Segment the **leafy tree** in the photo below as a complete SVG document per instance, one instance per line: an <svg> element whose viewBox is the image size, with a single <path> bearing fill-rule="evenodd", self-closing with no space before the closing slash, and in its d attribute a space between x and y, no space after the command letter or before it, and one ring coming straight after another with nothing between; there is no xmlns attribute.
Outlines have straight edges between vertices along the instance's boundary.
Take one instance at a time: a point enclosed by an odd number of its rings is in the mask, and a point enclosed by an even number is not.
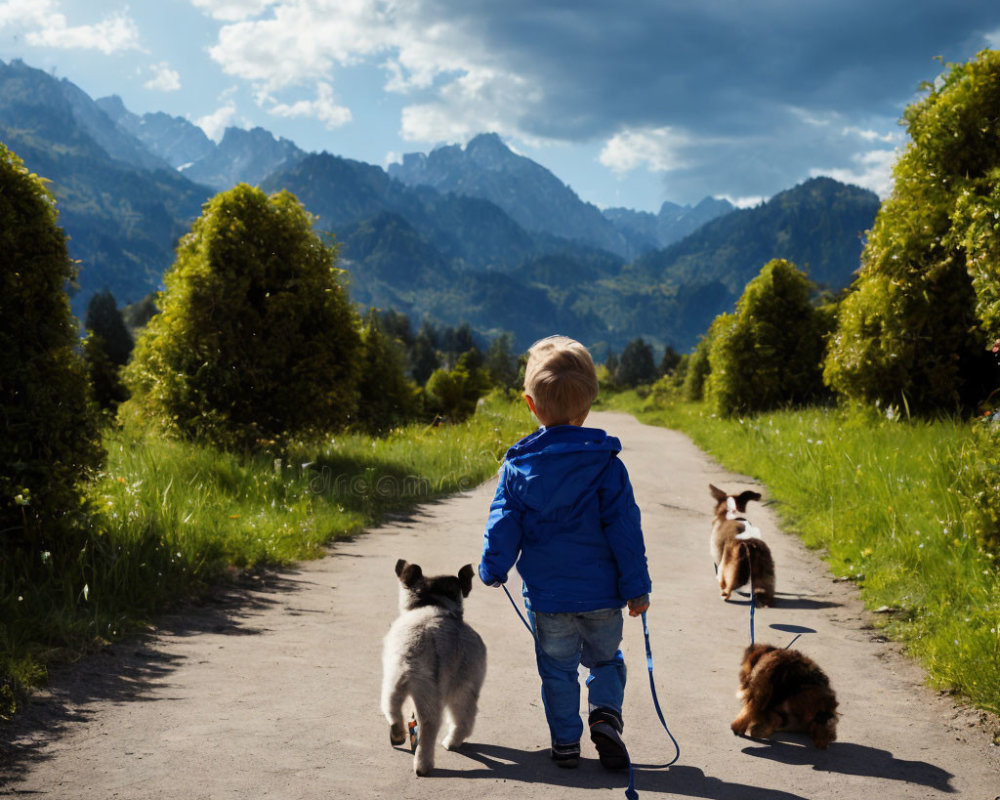
<svg viewBox="0 0 1000 800"><path fill-rule="evenodd" d="M425 389L425 403L428 412L454 422L470 417L474 412L479 398L489 390L490 384L488 375L484 369L470 365L471 357L467 353L459 357L455 367L450 370L441 369L435 370L428 380Z"/></svg>
<svg viewBox="0 0 1000 800"><path fill-rule="evenodd" d="M656 380L657 374L652 349L641 337L630 341L623 351L616 372L617 382L624 387L634 387L640 385L650 384Z"/></svg>
<svg viewBox="0 0 1000 800"><path fill-rule="evenodd" d="M182 435L209 440L225 446L243 446L289 433L337 429L348 422L357 406L360 340L357 322L335 267L336 250L323 244L311 229L312 219L295 197L286 191L269 196L257 189L241 184L212 198L179 245L176 261L165 277L166 289L159 298L161 313L153 317L136 344L136 353L125 374L139 404Z"/></svg>
<svg viewBox="0 0 1000 800"><path fill-rule="evenodd" d="M786 260L774 259L764 266L759 276L750 282L737 303L736 312L714 325L709 355L710 372L706 387L707 399L723 414L764 411L784 406L805 404L816 399L823 393L821 369L824 352L824 337L828 333L827 318L816 310L810 301L813 285L804 274Z"/></svg>
<svg viewBox="0 0 1000 800"><path fill-rule="evenodd" d="M894 167L895 189L879 212L863 253L861 270L841 308L839 328L833 338L825 367L825 379L838 393L855 400L905 404L912 410L925 412L973 406L997 385L997 371L986 351L1000 336L1000 147L1000 51L983 51L969 63L950 66L938 83L925 85L927 95L907 108L904 117L911 140Z"/></svg>
<svg viewBox="0 0 1000 800"><path fill-rule="evenodd" d="M84 364L76 351L78 330L64 286L75 277L75 268L67 253L66 236L58 226L55 201L40 178L28 171L19 157L0 142L0 426L0 553L22 549L66 552L71 549L82 501L81 483L88 471L99 466L103 456L99 443L95 410L90 404Z"/></svg>
<svg viewBox="0 0 1000 800"><path fill-rule="evenodd" d="M373 433L383 432L416 416L418 387L406 378L404 369L405 355L402 344L389 336L383 329L379 314L372 308L365 318L362 336L363 343L359 386L359 401L356 419L360 426Z"/></svg>

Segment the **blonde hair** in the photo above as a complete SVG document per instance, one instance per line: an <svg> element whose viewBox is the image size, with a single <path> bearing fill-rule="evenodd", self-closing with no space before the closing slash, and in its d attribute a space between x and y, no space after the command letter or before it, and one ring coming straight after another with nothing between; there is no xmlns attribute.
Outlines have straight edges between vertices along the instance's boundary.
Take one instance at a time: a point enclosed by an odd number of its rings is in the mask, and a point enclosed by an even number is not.
<svg viewBox="0 0 1000 800"><path fill-rule="evenodd" d="M533 399L540 420L549 425L564 424L584 418L598 394L598 382L594 362L588 350L580 343L566 336L556 335L536 341L529 350L524 383L525 392Z"/></svg>

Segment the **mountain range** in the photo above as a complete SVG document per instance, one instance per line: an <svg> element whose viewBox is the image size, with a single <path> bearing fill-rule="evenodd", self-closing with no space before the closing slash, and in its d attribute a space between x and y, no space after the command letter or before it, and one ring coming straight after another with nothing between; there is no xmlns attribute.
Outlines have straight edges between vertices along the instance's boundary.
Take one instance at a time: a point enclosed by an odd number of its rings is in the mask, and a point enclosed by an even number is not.
<svg viewBox="0 0 1000 800"><path fill-rule="evenodd" d="M108 287L121 303L137 301L159 286L176 244L209 197L242 181L270 191L289 189L317 219L316 229L335 238L354 301L452 325L465 321L484 333L513 332L518 347L558 329L590 344L599 355L638 336L683 350L691 347L717 313L729 309L747 281L772 257L785 257L808 269L812 277L835 291L846 286L858 264L863 234L872 225L879 200L873 193L826 178L809 180L752 209L734 209L727 201L708 198L693 207L664 203L657 214L621 208L601 210L584 201L543 166L513 152L497 134L480 134L467 144L407 155L388 169L326 153L308 153L263 129L228 129L217 144L189 120L160 113L132 114L116 96L94 100L70 82L15 61L0 64L0 137L35 172L50 179L73 257L80 261L78 285L71 302L79 316L94 293Z"/></svg>

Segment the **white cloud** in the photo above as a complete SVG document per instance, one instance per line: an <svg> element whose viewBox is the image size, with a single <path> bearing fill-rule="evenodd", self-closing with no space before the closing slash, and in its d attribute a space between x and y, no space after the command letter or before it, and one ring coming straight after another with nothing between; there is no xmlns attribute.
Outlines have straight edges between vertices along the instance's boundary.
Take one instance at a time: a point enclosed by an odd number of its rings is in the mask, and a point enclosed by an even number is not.
<svg viewBox="0 0 1000 800"><path fill-rule="evenodd" d="M197 8L206 12L213 18L225 21L238 21L259 15L278 0L191 0L192 4Z"/></svg>
<svg viewBox="0 0 1000 800"><path fill-rule="evenodd" d="M154 76L144 83L144 87L148 89L168 92L180 90L181 88L180 76L178 72L170 68L169 63L165 61L150 66Z"/></svg>
<svg viewBox="0 0 1000 800"><path fill-rule="evenodd" d="M10 26L31 26L35 25L42 27L51 16L57 12L52 0L7 0L7 2L0 2L0 29Z"/></svg>
<svg viewBox="0 0 1000 800"><path fill-rule="evenodd" d="M521 75L496 63L492 50L485 46L468 15L448 14L422 0L400 3L383 0L282 0L273 4L266 18L246 19L223 26L210 54L227 74L250 81L261 105L271 101L278 113L301 115L317 111L300 103L282 103L274 97L293 87L315 84L318 99L335 68L365 63L379 66L386 72L386 91L402 94L420 94L420 98L402 111L401 134L407 141L434 143L463 141L487 129L525 140L517 125L525 108L540 101L540 93ZM340 119L346 109L336 111L328 107L328 124ZM221 5L223 0L197 0L203 4Z"/></svg>
<svg viewBox="0 0 1000 800"><path fill-rule="evenodd" d="M752 196L737 196L725 195L718 195L715 199L722 199L726 200L738 208L749 208L754 207L766 201L768 198L760 195Z"/></svg>
<svg viewBox="0 0 1000 800"><path fill-rule="evenodd" d="M483 131L496 132L505 137L516 136L531 143L532 139L519 131L510 113L520 103L538 103L538 95L525 79L515 75L476 68L457 78L441 88L436 99L429 102L409 105L403 109L400 134L404 140L416 142L464 142Z"/></svg>
<svg viewBox="0 0 1000 800"><path fill-rule="evenodd" d="M392 45L395 34L393 27L383 22L381 10L375 0L289 0L275 5L271 16L265 19L239 21L221 27L217 43L208 51L227 74L249 80L260 90L270 92L319 80L325 80L335 65L355 63Z"/></svg>
<svg viewBox="0 0 1000 800"><path fill-rule="evenodd" d="M892 169L899 155L897 150L873 150L852 156L853 168L814 168L809 171L810 177L828 176L842 182L858 185L872 190L881 198L885 198L891 193L893 185Z"/></svg>
<svg viewBox="0 0 1000 800"><path fill-rule="evenodd" d="M987 33L984 37L989 47L996 49L1000 49L1000 29Z"/></svg>
<svg viewBox="0 0 1000 800"><path fill-rule="evenodd" d="M350 109L336 104L332 86L325 82L318 82L317 87L317 95L315 100L303 100L290 104L277 104L268 109L269 114L285 117L301 117L314 118L320 121L329 129L340 127L350 122L352 118Z"/></svg>
<svg viewBox="0 0 1000 800"><path fill-rule="evenodd" d="M232 99L228 99L217 110L194 121L205 133L209 138L216 142L220 141L226 129L236 116L237 111L235 103Z"/></svg>
<svg viewBox="0 0 1000 800"><path fill-rule="evenodd" d="M663 127L624 131L616 134L606 142L598 157L599 162L620 175L631 171L642 166L653 172L667 172L686 165L678 151L689 142L685 136L676 132L668 126Z"/></svg>
<svg viewBox="0 0 1000 800"><path fill-rule="evenodd" d="M117 12L96 23L72 26L53 0L11 0L0 5L0 27L15 26L25 29L25 40L32 46L66 49L87 49L98 50L106 55L130 49L141 49L138 28L125 10Z"/></svg>
<svg viewBox="0 0 1000 800"><path fill-rule="evenodd" d="M864 129L854 126L847 126L842 131L843 135L848 136L856 136L866 141L873 142L877 141L889 144L902 141L902 135L898 132L892 132L881 134L874 130L868 129Z"/></svg>

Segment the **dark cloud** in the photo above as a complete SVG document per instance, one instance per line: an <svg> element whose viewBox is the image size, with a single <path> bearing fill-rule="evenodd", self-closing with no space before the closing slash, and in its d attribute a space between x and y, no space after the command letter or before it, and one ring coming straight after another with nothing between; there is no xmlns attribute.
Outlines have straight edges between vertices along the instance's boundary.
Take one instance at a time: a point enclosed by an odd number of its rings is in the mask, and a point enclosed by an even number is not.
<svg viewBox="0 0 1000 800"><path fill-rule="evenodd" d="M979 0L937 2L850 0L797 0L669 2L658 0L613 4L600 0L539 3L535 0L510 0L504 3L459 1L452 11L477 29L485 47L511 69L534 79L544 92L544 100L521 124L532 133L571 139L605 136L624 126L655 125L681 126L710 135L764 130L773 122L773 108L791 105L810 110L895 118L923 80L932 79L941 69L934 56L963 61L985 44L984 34L1000 29L1000 5Z"/></svg>

